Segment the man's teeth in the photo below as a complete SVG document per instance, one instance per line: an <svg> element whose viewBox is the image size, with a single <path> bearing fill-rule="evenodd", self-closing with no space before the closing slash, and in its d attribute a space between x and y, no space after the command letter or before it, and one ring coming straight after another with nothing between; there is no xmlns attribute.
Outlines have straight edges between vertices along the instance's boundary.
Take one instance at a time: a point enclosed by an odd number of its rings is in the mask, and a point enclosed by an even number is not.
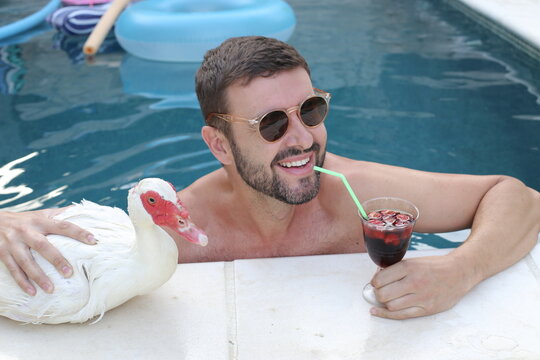
<svg viewBox="0 0 540 360"><path fill-rule="evenodd" d="M281 166L289 168L292 167L298 167L303 166L309 162L309 158L306 158L306 159L293 162L288 162L280 163Z"/></svg>

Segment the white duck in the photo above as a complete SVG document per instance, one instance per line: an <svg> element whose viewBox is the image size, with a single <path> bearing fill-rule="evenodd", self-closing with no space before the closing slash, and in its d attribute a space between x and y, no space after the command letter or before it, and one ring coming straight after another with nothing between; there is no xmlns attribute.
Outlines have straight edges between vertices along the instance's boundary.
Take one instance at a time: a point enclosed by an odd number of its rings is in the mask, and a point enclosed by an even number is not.
<svg viewBox="0 0 540 360"><path fill-rule="evenodd" d="M55 218L72 222L94 234L99 244L90 246L66 237L57 235L47 235L48 240L59 249L73 267L73 277L65 278L47 261L37 253L31 250L33 256L56 287L52 294L47 294L36 286L37 295L31 296L22 291L12 278L4 264L0 262L0 315L22 322L55 324L68 322L81 323L99 315L98 322L105 312L125 302L135 296L148 293L162 285L173 275L177 266L178 250L174 241L161 227L165 227L182 235L186 240L205 246L207 242L207 236L192 223L186 210L177 197L176 191L170 183L156 178L149 178L141 181L128 192L128 215L121 209L98 205L85 200L68 208Z"/></svg>

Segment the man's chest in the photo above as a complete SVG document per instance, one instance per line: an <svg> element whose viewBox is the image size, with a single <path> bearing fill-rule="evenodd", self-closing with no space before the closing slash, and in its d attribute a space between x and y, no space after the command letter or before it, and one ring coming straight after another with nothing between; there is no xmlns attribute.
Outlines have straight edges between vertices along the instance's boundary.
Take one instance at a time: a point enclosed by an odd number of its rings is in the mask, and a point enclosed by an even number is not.
<svg viewBox="0 0 540 360"><path fill-rule="evenodd" d="M308 221L298 222L289 229L278 236L261 237L257 232L246 227L230 224L210 224L206 230L209 237L208 247L195 249L190 253L181 254L181 260L189 262L198 261L229 261L237 259L294 256L364 252L364 246L360 221L358 224L342 221L321 216L312 216Z"/></svg>

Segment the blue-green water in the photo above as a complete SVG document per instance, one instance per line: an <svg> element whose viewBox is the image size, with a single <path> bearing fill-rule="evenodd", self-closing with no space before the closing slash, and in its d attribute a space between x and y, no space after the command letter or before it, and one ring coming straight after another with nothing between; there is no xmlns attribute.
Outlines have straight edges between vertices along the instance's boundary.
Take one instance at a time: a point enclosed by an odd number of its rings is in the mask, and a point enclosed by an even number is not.
<svg viewBox="0 0 540 360"><path fill-rule="evenodd" d="M46 0L32 0L28 1L12 0L2 0L0 3L0 27L7 25L31 15L38 11L49 2Z"/></svg>
<svg viewBox="0 0 540 360"><path fill-rule="evenodd" d="M456 12L435 1L422 0L390 1L296 1L289 1L297 15L297 27L289 42L298 48L311 65L314 85L333 94L330 115L326 123L329 136L328 151L349 157L432 171L481 174L504 174L517 177L533 188L540 189L540 64ZM170 64L146 62L125 54L113 40L91 65L80 54L82 40L62 37L49 30L17 44L3 45L0 52L0 209L20 210L59 206L85 198L104 204L125 207L126 189L141 177L156 176L166 178L180 188L187 186L197 178L219 167L199 135L202 120L193 91L193 74L198 64ZM451 247L457 244L440 236L417 234L412 247Z"/></svg>

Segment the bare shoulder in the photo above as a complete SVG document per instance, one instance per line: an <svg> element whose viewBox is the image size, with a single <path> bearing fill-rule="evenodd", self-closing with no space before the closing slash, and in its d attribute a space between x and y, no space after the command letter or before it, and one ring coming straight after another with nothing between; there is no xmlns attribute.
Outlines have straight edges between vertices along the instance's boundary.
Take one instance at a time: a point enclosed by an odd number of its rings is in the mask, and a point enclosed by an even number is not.
<svg viewBox="0 0 540 360"><path fill-rule="evenodd" d="M205 226L206 219L208 219L210 214L214 213L219 210L221 201L220 199L222 194L226 193L225 189L226 183L226 175L224 170L220 168L200 178L184 189L178 192L178 196L185 205L192 218L198 226Z"/></svg>
<svg viewBox="0 0 540 360"><path fill-rule="evenodd" d="M393 178L400 172L407 169L371 162L352 159L328 153L325 162L325 167L331 170L335 171L344 175L354 190L359 189L357 196L360 198L368 198L374 195L372 192L379 188L381 184L385 182L385 178ZM344 186L341 179L334 177L335 186ZM332 181L329 178L328 182Z"/></svg>
<svg viewBox="0 0 540 360"><path fill-rule="evenodd" d="M385 177L394 177L398 175L408 175L417 176L421 174L428 175L429 173L403 167L389 165L373 162L352 159L329 153L328 152L325 164L329 169L343 173L347 178L347 179L360 181L361 180L384 180Z"/></svg>
<svg viewBox="0 0 540 360"><path fill-rule="evenodd" d="M325 160L325 167L332 170L342 173L346 175L351 175L363 173L362 169L366 167L370 167L374 163L348 158L331 153L327 153Z"/></svg>
<svg viewBox="0 0 540 360"><path fill-rule="evenodd" d="M197 245L189 243L181 239L175 238L179 251L179 263L186 263L210 261L216 261L221 260L219 256L223 244L219 235L219 230L225 228L223 224L223 214L227 214L226 208L227 200L227 178L224 170L220 168L200 178L184 189L178 192L178 197L186 207L194 224L207 233L209 240L207 247L201 247Z"/></svg>
<svg viewBox="0 0 540 360"><path fill-rule="evenodd" d="M396 196L405 195L411 192L419 192L425 194L429 190L433 191L437 189L454 189L460 191L467 189L475 191L488 188L498 181L502 177L498 175L486 176L430 172L403 167L383 164L372 162L349 159L335 155L331 155L327 163L329 168L343 173L347 178L354 190L359 189L360 193L365 198L380 196Z"/></svg>
<svg viewBox="0 0 540 360"><path fill-rule="evenodd" d="M335 171L344 175L359 201L362 202L371 198L383 196L397 196L401 192L394 182L398 179L407 178L403 174L413 170L371 162L351 159L333 154L327 153L324 166L328 169ZM321 190L319 196L324 204L331 204L335 212L342 213L345 211L349 213L356 213L357 207L343 182L340 178L329 175L321 175Z"/></svg>
<svg viewBox="0 0 540 360"><path fill-rule="evenodd" d="M343 174L353 189L359 200L363 201L370 196L362 184L369 183L371 176L367 173L375 173L370 164L366 162L347 158L330 153L326 153L324 168ZM347 214L356 214L356 206L351 197L343 181L338 177L325 174L321 174L321 182L320 191L318 197L323 205L327 210L340 216Z"/></svg>

